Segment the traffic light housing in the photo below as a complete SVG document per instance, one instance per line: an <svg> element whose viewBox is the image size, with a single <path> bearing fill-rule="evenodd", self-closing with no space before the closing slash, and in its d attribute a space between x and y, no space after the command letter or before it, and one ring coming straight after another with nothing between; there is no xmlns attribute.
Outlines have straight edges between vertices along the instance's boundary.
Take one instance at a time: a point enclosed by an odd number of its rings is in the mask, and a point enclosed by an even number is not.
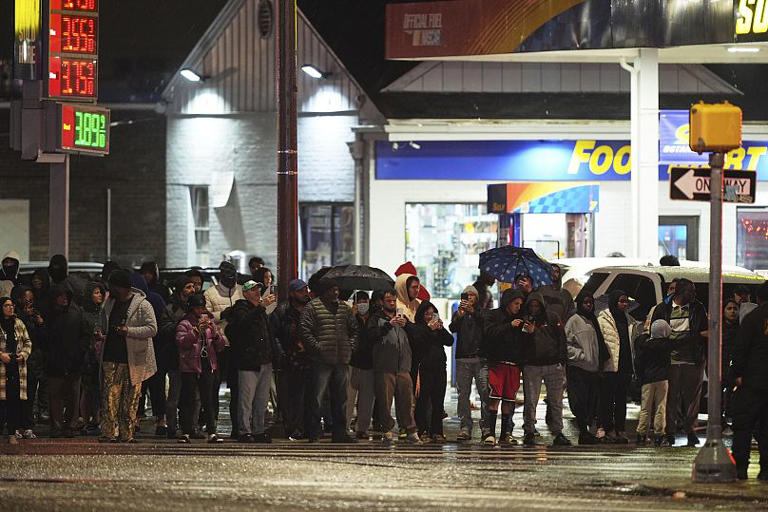
<svg viewBox="0 0 768 512"><path fill-rule="evenodd" d="M727 102L716 104L707 104L700 102L690 108L690 134L689 145L692 150L699 153L706 152L726 152L741 147L742 123L742 112L740 108Z"/></svg>

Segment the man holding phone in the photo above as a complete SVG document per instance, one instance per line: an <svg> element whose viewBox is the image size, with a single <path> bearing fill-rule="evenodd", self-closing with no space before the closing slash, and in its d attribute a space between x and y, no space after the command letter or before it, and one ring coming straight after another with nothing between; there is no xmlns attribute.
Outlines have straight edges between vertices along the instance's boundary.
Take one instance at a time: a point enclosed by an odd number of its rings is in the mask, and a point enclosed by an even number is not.
<svg viewBox="0 0 768 512"><path fill-rule="evenodd" d="M457 441L470 441L473 424L471 415L470 398L473 378L481 399L481 413L480 428L482 434L486 434L488 429L487 420L488 388L488 366L481 348L483 336L482 329L482 309L478 309L479 303L479 291L473 286L467 286L462 293L459 306L452 318L449 328L450 332L457 334L456 351L456 382L458 394L457 408L461 423L461 429Z"/></svg>

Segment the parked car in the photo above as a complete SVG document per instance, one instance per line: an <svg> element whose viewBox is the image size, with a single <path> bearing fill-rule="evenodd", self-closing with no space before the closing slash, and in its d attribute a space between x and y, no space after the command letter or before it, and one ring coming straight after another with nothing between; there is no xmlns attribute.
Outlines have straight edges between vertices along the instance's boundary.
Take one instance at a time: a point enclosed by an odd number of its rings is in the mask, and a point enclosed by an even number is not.
<svg viewBox="0 0 768 512"><path fill-rule="evenodd" d="M73 275L87 282L96 279L100 276L103 267L103 263L93 262L68 262L68 270L69 274ZM27 285L31 285L31 281L33 273L38 270L43 269L47 270L49 266L49 261L33 261L29 262L20 263L19 275L21 282Z"/></svg>
<svg viewBox="0 0 768 512"><path fill-rule="evenodd" d="M595 269L603 267L634 266L651 266L655 263L649 259L637 258L615 257L586 257L582 258L566 258L550 261L559 265L562 270L562 279L563 287L575 298L589 278L590 273Z"/></svg>

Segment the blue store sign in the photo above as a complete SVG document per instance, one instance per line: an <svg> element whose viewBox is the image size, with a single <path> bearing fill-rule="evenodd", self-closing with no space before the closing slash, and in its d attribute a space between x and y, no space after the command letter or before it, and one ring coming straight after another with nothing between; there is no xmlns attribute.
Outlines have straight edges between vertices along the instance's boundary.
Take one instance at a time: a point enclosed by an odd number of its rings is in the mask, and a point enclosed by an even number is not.
<svg viewBox="0 0 768 512"><path fill-rule="evenodd" d="M630 143L626 141L571 140L498 141L424 141L414 145L379 141L376 147L376 179L397 180L472 180L495 181L620 181L630 180ZM707 165L708 154L699 155L688 148L688 111L663 111L660 115L659 179L668 180L668 167L680 165ZM757 170L759 181L768 181L768 142L744 142L744 146L726 155L725 169Z"/></svg>

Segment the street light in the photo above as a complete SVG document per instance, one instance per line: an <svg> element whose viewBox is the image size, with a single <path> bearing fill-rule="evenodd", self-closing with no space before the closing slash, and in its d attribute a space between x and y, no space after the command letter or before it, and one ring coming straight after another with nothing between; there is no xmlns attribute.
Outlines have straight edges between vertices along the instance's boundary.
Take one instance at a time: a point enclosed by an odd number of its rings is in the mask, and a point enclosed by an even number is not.
<svg viewBox="0 0 768 512"><path fill-rule="evenodd" d="M301 68L302 71L308 75L313 78L318 79L328 78L332 74L329 72L324 72L320 70L314 66L310 64L304 64Z"/></svg>
<svg viewBox="0 0 768 512"><path fill-rule="evenodd" d="M181 76L187 80L191 82L199 82L203 81L203 77L191 69L185 68L180 71Z"/></svg>

